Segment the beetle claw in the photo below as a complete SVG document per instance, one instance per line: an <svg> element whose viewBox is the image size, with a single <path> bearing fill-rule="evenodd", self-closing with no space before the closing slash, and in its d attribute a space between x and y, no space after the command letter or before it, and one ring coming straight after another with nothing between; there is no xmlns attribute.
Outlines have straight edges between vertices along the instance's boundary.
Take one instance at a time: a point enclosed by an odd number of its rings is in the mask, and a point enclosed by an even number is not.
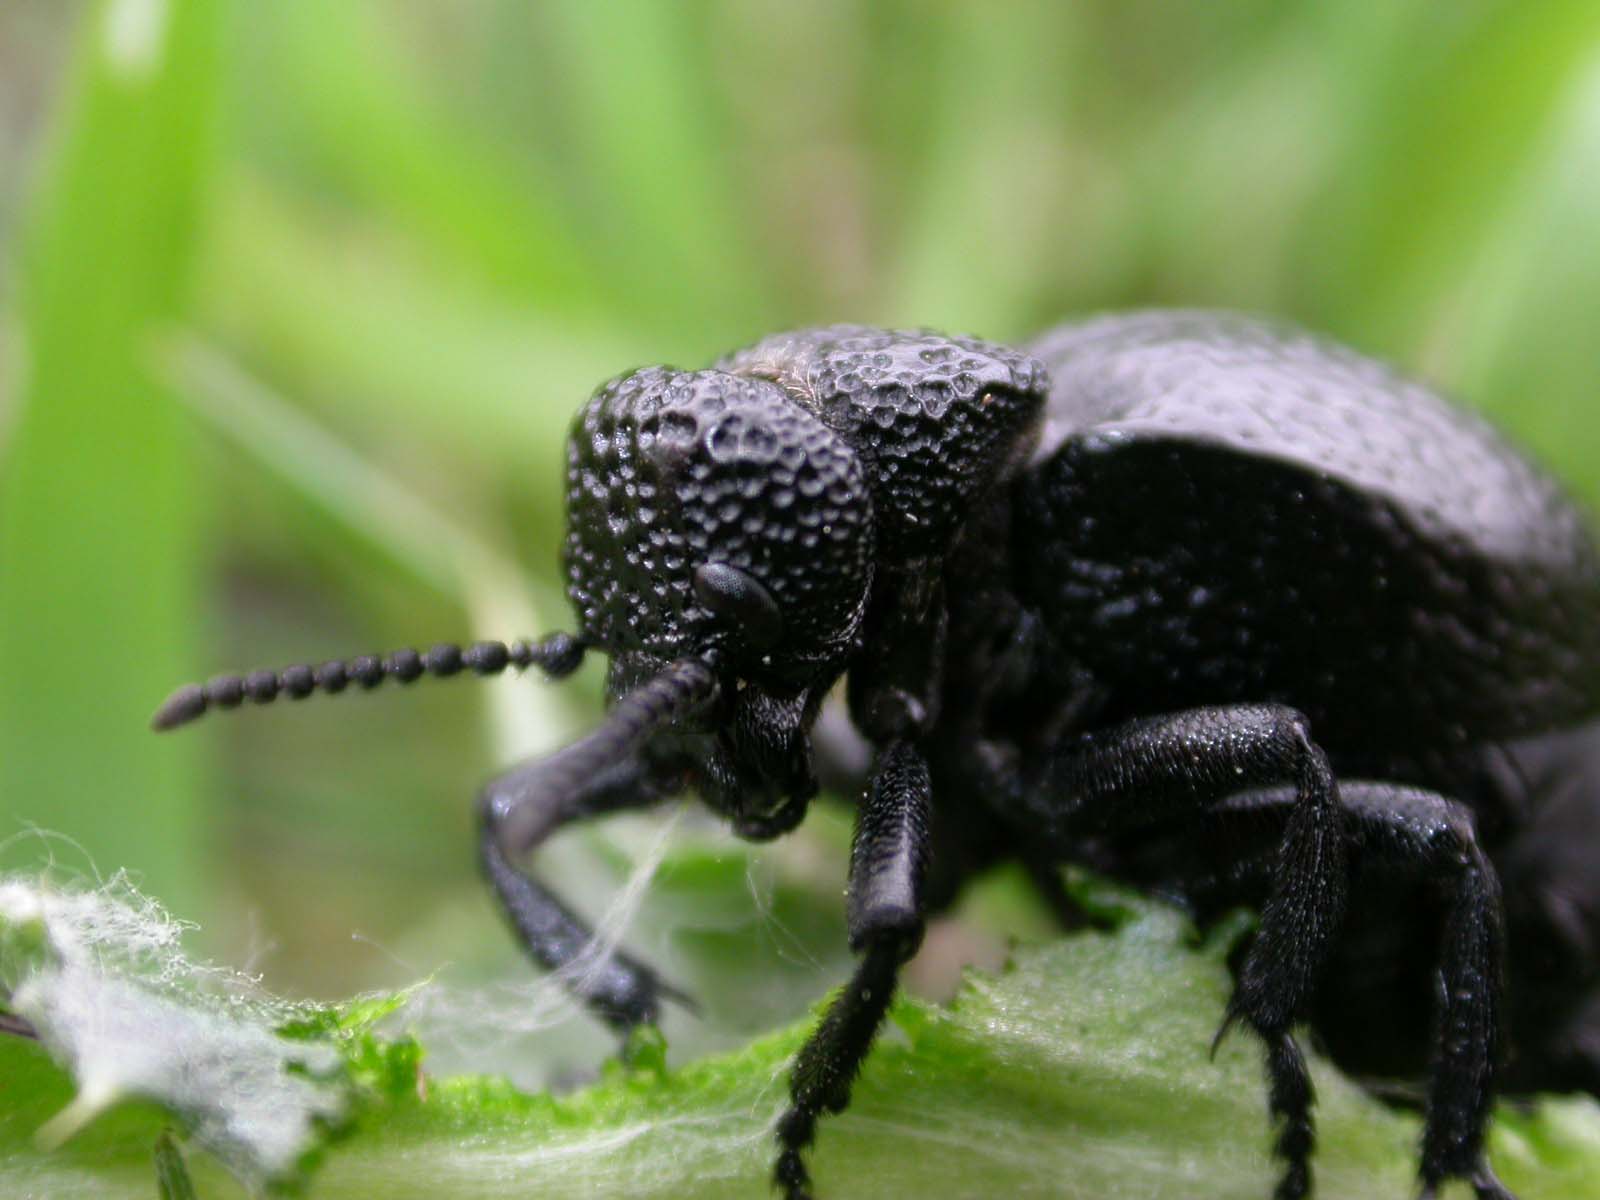
<svg viewBox="0 0 1600 1200"><path fill-rule="evenodd" d="M1481 1162L1477 1171L1472 1175L1470 1182L1477 1200L1516 1200L1515 1196L1497 1177L1487 1162Z"/></svg>
<svg viewBox="0 0 1600 1200"><path fill-rule="evenodd" d="M1210 1043L1208 1057L1213 1063L1222 1042L1232 1030L1240 1014L1230 1006Z"/></svg>
<svg viewBox="0 0 1600 1200"><path fill-rule="evenodd" d="M671 1001L695 1017L703 1016L702 1006L692 994L657 977L654 981L654 991L661 997Z"/></svg>

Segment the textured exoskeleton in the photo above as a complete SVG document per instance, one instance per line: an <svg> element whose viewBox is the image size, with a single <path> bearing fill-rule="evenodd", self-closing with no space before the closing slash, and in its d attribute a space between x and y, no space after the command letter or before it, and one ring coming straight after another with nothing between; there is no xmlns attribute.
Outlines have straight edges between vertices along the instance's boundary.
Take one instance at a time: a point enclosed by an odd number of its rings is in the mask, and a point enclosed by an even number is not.
<svg viewBox="0 0 1600 1200"><path fill-rule="evenodd" d="M1260 911L1225 1015L1264 1042L1284 1200L1311 1194L1312 1092L1292 1028L1311 1020L1341 1063L1366 1075L1426 1078L1423 1191L1463 1178L1484 1198L1507 1198L1483 1156L1485 1126L1496 1089L1600 1088L1600 802L1600 562L1583 518L1557 488L1481 421L1367 358L1296 330L1226 314L1152 311L1062 326L1021 350L965 338L840 326L773 336L700 372L647 367L606 383L578 416L569 442L566 577L579 628L536 643L483 643L221 678L176 692L156 720L167 728L217 705L512 664L567 675L590 649L609 656L610 715L585 740L490 782L481 799L483 866L521 942L548 969L569 964L589 940L585 925L517 863L563 823L694 790L746 839L769 839L797 826L817 788L812 736L823 697L845 676L850 725L870 749L850 867L847 926L860 965L795 1061L774 1179L791 1200L810 1194L803 1156L822 1114L842 1109L925 922L978 869L1020 859L1068 924L1078 918L1054 870L1072 862L1184 899L1202 920L1242 902ZM620 953L572 982L595 1013L622 1031L654 1018L672 991L646 965Z"/></svg>

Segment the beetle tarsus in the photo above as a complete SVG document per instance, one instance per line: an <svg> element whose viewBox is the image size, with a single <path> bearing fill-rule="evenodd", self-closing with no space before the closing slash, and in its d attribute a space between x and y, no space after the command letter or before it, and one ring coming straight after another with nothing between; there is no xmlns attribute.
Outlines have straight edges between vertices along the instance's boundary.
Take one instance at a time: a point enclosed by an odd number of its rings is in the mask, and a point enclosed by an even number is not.
<svg viewBox="0 0 1600 1200"><path fill-rule="evenodd" d="M1279 1195L1285 1200L1305 1195L1310 1185L1309 1160L1314 1139L1309 1076L1289 1030L1304 1004L1342 913L1345 886L1344 839L1337 788L1325 755L1311 740L1302 714L1274 704L1196 708L1069 739L1033 785L1031 805L1042 827L1062 838L1145 828L1161 822L1196 821L1242 787L1294 781L1294 789L1273 874L1273 887L1212 1051L1235 1022L1241 1020L1266 1042L1271 1112L1281 1126L1275 1149L1287 1164Z"/></svg>
<svg viewBox="0 0 1600 1200"><path fill-rule="evenodd" d="M803 1161L802 1148L809 1146L814 1137L814 1115L807 1127L802 1130L801 1123L806 1119L794 1110L788 1110L778 1126L780 1142L786 1147L780 1152L773 1174L773 1185L781 1190L785 1200L813 1200L810 1178Z"/></svg>
<svg viewBox="0 0 1600 1200"><path fill-rule="evenodd" d="M1315 1128L1311 1113L1315 1093L1301 1052L1291 1033L1283 1031L1270 1035L1262 1034L1267 1046L1269 1081L1269 1110L1279 1127L1273 1153L1286 1164L1284 1172L1275 1190L1275 1200L1301 1200L1310 1195L1312 1183L1310 1162L1315 1143Z"/></svg>
<svg viewBox="0 0 1600 1200"><path fill-rule="evenodd" d="M815 1138L817 1122L821 1114L842 1112L849 1102L851 1087L893 998L902 949L898 937L869 944L852 978L832 1002L814 1032L799 1051L790 1074L790 1105L775 1127L779 1151L773 1178L789 1200L810 1196L810 1180L801 1156Z"/></svg>
<svg viewBox="0 0 1600 1200"><path fill-rule="evenodd" d="M1439 972L1442 987L1435 1019L1435 1061L1427 1099L1420 1174L1426 1196L1447 1179L1467 1179L1485 1200L1510 1200L1510 1195L1483 1160L1483 1142L1490 1113L1498 1041L1504 950L1502 907L1497 874L1477 843L1471 810L1441 795L1421 788L1374 781L1342 781L1338 793L1353 866L1449 887L1450 907L1444 924ZM1221 808L1225 815L1274 813L1287 820L1294 810L1295 792L1279 787L1235 795Z"/></svg>
<svg viewBox="0 0 1600 1200"><path fill-rule="evenodd" d="M484 873L521 945L534 960L557 975L572 994L609 1027L626 1037L636 1026L659 1023L661 998L678 999L684 993L662 982L653 970L621 949L590 962L586 956L594 943L592 931L553 893L508 861L493 830L486 827L480 836L481 861Z"/></svg>
<svg viewBox="0 0 1600 1200"><path fill-rule="evenodd" d="M1477 1200L1517 1200L1514 1195L1497 1177L1487 1163L1480 1163L1478 1167L1471 1175L1470 1182Z"/></svg>

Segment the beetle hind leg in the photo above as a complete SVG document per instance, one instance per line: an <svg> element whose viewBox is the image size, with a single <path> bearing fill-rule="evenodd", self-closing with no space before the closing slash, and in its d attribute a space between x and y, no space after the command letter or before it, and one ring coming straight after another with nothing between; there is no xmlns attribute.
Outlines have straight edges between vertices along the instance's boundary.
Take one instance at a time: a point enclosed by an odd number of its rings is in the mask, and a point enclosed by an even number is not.
<svg viewBox="0 0 1600 1200"><path fill-rule="evenodd" d="M1435 1062L1430 1083L1420 1167L1426 1197L1446 1178L1468 1179L1479 1200L1512 1200L1511 1193L1496 1179L1484 1156L1484 1140L1493 1098L1505 945L1500 887L1496 873L1477 841L1469 810L1436 794L1376 785L1353 790L1349 804L1374 850L1399 856L1397 865L1435 879L1449 889L1450 903L1439 964L1440 990L1436 1015Z"/></svg>
<svg viewBox="0 0 1600 1200"><path fill-rule="evenodd" d="M1342 914L1346 884L1339 792L1326 756L1311 738L1303 715L1282 705L1233 705L1184 711L1075 736L1049 754L1021 797L1025 819L1048 841L1070 846L1083 838L1190 822L1214 810L1226 797L1244 789L1288 784L1289 807L1258 934L1248 953L1222 1029L1239 1020L1260 1036L1267 1050L1271 1111L1280 1129L1275 1148L1286 1168L1276 1194L1279 1200L1300 1200L1310 1192L1314 1135L1311 1081L1290 1030L1305 1006Z"/></svg>
<svg viewBox="0 0 1600 1200"><path fill-rule="evenodd" d="M1484 1141L1493 1098L1504 954L1502 902L1497 874L1478 844L1471 813L1466 807L1432 791L1388 783L1344 781L1339 788L1349 847L1365 864L1440 886L1448 903L1438 967L1439 994L1435 1017L1433 1070L1429 1084L1419 1172L1426 1200L1448 1179L1468 1181L1479 1200L1515 1200L1486 1163ZM1275 789L1231 798L1222 809L1224 813L1288 808L1292 797Z"/></svg>

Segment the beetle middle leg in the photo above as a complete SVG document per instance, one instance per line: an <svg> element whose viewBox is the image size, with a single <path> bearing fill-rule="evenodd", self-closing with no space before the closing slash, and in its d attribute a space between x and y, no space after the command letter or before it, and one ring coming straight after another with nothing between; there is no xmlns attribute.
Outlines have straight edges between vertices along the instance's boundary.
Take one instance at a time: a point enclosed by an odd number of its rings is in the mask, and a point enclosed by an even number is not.
<svg viewBox="0 0 1600 1200"><path fill-rule="evenodd" d="M814 1138L817 1119L825 1112L841 1112L848 1104L851 1086L893 998L900 966L917 951L924 929L924 884L930 851L931 791L928 769L920 753L905 742L895 742L878 755L857 819L851 854L848 911L850 947L863 956L859 967L797 1056L790 1081L791 1103L776 1127L780 1151L773 1178L789 1200L800 1200L809 1195L809 1178L800 1154Z"/></svg>
<svg viewBox="0 0 1600 1200"><path fill-rule="evenodd" d="M1067 845L1080 838L1193 819L1230 794L1255 786L1290 783L1294 790L1257 936L1244 963L1219 1036L1240 1019L1261 1037L1267 1049L1271 1112L1280 1125L1275 1151L1288 1165L1276 1193L1278 1200L1299 1200L1310 1192L1310 1158L1314 1142L1311 1080L1290 1029L1305 1005L1343 911L1346 879L1338 789L1325 753L1312 741L1303 715L1278 705L1238 705L1195 709L1078 735L1049 754L1025 787L1021 815L1047 837Z"/></svg>

